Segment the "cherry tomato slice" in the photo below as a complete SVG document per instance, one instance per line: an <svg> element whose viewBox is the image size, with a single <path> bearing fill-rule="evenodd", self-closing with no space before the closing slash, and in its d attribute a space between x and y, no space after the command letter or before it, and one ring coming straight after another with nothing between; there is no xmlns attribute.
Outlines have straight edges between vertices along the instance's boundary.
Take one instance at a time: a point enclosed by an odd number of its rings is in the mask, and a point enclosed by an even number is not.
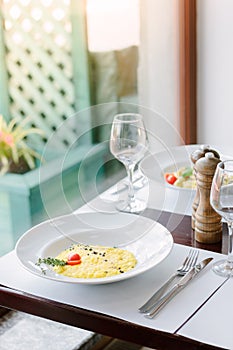
<svg viewBox="0 0 233 350"><path fill-rule="evenodd" d="M69 253L68 257L68 261L74 261L81 260L81 258L79 254L74 252L70 252L72 253Z"/></svg>
<svg viewBox="0 0 233 350"><path fill-rule="evenodd" d="M172 185L174 184L177 179L177 177L173 174L165 174L165 178L168 183Z"/></svg>
<svg viewBox="0 0 233 350"><path fill-rule="evenodd" d="M69 260L68 259L67 264L72 266L75 265L80 264L81 263L81 259L79 260Z"/></svg>

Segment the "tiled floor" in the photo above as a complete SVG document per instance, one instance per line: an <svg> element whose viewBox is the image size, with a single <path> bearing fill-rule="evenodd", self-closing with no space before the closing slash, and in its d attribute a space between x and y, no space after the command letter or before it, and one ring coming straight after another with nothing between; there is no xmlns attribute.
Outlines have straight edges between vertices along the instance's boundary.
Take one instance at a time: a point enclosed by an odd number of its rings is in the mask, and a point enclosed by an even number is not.
<svg viewBox="0 0 233 350"><path fill-rule="evenodd" d="M110 338L104 337L95 333L74 327L68 326L51 321L25 314L20 312L11 311L0 318L0 350L32 350L92 350L151 350L148 348L141 348L141 346L118 340L111 340Z"/></svg>
<svg viewBox="0 0 233 350"><path fill-rule="evenodd" d="M94 334L94 333L84 330L64 325L29 315L11 311L0 319L0 350L17 350L21 349L28 350L72 350L80 347L91 340Z"/></svg>

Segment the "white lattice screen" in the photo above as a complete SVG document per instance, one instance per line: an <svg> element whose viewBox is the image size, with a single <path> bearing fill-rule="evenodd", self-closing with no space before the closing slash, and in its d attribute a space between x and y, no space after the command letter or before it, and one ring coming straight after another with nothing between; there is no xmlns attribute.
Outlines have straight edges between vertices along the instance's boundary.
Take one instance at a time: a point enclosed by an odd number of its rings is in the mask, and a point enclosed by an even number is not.
<svg viewBox="0 0 233 350"><path fill-rule="evenodd" d="M16 116L23 118L29 115L32 119L32 124L44 130L45 132L45 141L58 126L75 112L75 100L73 76L72 53L72 27L70 17L70 0L2 0L2 7L4 22L4 37L6 48L6 63L9 81L8 86L10 98L10 113L12 117ZM71 125L66 128L66 134L56 141L61 148L73 143L76 138L75 126Z"/></svg>

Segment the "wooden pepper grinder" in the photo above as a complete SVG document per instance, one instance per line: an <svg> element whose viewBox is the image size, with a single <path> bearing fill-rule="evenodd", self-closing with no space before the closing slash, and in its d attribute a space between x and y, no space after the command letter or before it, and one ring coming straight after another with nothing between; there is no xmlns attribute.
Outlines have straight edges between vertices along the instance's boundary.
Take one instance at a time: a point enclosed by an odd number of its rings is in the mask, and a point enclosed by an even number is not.
<svg viewBox="0 0 233 350"><path fill-rule="evenodd" d="M222 229L221 216L215 212L210 203L210 192L212 181L217 164L221 161L218 159L213 152L207 152L204 157L202 157L196 161L195 165L196 171L197 186L199 191L199 203L195 215L195 238L198 242L205 243L216 243L221 241L222 235Z"/></svg>
<svg viewBox="0 0 233 350"><path fill-rule="evenodd" d="M196 179L196 169L195 165L197 160L203 157L204 157L207 152L212 152L216 158L220 159L220 156L218 152L210 147L209 145L201 145L199 149L195 150L191 155L191 160L193 164L194 175ZM195 229L195 216L197 208L198 207L200 198L199 191L198 187L197 186L194 200L192 206L192 214L191 223L192 229Z"/></svg>

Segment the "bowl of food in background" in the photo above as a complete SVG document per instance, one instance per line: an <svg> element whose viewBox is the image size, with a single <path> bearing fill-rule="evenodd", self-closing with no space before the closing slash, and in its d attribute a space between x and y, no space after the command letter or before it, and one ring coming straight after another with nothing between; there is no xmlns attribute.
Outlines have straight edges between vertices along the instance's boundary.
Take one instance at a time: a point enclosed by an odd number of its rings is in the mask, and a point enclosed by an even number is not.
<svg viewBox="0 0 233 350"><path fill-rule="evenodd" d="M196 190L196 182L193 167L193 163L190 156L195 152L203 150L203 147L208 147L201 145L195 144L193 145L185 145L168 148L168 147L161 151L156 153L150 154L142 160L139 166L143 174L150 180L149 183L150 186L158 186L156 187L160 193L160 197L163 198L164 203L160 203L160 207L164 210L172 211L180 213L184 212L187 214L191 215L192 211L192 205ZM222 160L227 158L220 154L221 161ZM216 150L213 146L208 148Z"/></svg>
<svg viewBox="0 0 233 350"><path fill-rule="evenodd" d="M185 189L195 189L196 187L196 181L193 169L193 167L184 165L177 169L178 170L173 170L169 168L164 170L166 170L169 172L165 172L164 176L165 182L169 185L180 188Z"/></svg>

